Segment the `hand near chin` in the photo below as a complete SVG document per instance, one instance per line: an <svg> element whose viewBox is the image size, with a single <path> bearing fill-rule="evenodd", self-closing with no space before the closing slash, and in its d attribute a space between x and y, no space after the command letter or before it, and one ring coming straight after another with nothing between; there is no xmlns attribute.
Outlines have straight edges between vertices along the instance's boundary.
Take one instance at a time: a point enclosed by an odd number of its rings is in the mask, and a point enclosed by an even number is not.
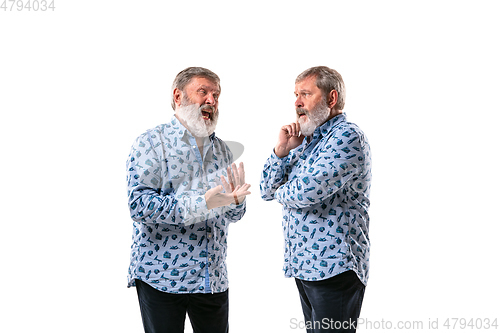
<svg viewBox="0 0 500 333"><path fill-rule="evenodd" d="M300 132L300 125L296 122L286 125L282 126L279 133L278 142L274 149L275 154L280 158L286 157L291 150L297 147L303 142L304 136Z"/></svg>
<svg viewBox="0 0 500 333"><path fill-rule="evenodd" d="M245 173L242 161L237 169L235 162L227 170L228 180L221 176L221 181L223 185L220 185L207 191L205 197L208 209L211 209L224 206L228 206L232 203L241 204L247 195L252 194L248 190L252 185L245 183ZM225 193L221 192L225 189Z"/></svg>

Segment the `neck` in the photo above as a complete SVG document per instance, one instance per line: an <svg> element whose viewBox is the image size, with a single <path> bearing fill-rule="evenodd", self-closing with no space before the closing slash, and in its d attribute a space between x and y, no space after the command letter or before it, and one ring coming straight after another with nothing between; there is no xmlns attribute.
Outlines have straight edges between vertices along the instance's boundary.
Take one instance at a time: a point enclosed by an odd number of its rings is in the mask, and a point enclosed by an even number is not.
<svg viewBox="0 0 500 333"><path fill-rule="evenodd" d="M342 110L337 110L333 108L332 108L330 112L330 115L328 119L329 120L341 114L342 114Z"/></svg>
<svg viewBox="0 0 500 333"><path fill-rule="evenodd" d="M204 142L204 138L196 137L195 138L196 142L199 147L203 146Z"/></svg>
<svg viewBox="0 0 500 333"><path fill-rule="evenodd" d="M318 126L319 127L325 124L326 122L339 115L343 113L342 112L341 110L336 110L332 108L328 117L323 123ZM312 137L312 133L311 136L309 137Z"/></svg>

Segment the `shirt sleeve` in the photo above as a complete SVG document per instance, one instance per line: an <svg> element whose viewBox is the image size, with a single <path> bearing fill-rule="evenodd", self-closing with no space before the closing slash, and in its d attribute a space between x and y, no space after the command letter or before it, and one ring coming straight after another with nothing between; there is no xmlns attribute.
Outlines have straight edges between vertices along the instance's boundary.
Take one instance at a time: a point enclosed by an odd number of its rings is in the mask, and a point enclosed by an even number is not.
<svg viewBox="0 0 500 333"><path fill-rule="evenodd" d="M318 149L318 153L313 154L302 163L308 163L299 174L278 188L274 193L276 200L286 207L295 208L303 208L315 205L328 199L334 194L345 186L346 183L362 171L364 160L363 156L362 145L360 138L355 131L344 132L345 137L341 139L334 137L330 139L327 143Z"/></svg>
<svg viewBox="0 0 500 333"><path fill-rule="evenodd" d="M239 221L244 215L246 211L246 199L244 199L242 203L239 203L239 205L234 204L234 203L228 206L221 207L223 208L225 218L229 220L229 222L233 223Z"/></svg>
<svg viewBox="0 0 500 333"><path fill-rule="evenodd" d="M260 187L260 191L262 199L269 201L274 199L276 190L287 181L287 172L286 172L290 154L286 157L280 158L273 152L267 160L264 166L261 176Z"/></svg>
<svg viewBox="0 0 500 333"><path fill-rule="evenodd" d="M128 203L131 217L134 221L146 223L175 224L174 225L195 223L205 219L208 215L209 211L207 207L204 194L200 194L196 191L187 191L176 193L174 189L162 190L162 178L167 176L166 171L156 153L149 137L147 133L137 138L133 145L127 163L128 199Z"/></svg>

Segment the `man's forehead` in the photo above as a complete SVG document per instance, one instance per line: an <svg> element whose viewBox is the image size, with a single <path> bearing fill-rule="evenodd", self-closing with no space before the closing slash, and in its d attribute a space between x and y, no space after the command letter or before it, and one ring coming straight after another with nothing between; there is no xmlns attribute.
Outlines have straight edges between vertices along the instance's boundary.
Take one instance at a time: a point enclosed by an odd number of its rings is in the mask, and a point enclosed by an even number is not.
<svg viewBox="0 0 500 333"><path fill-rule="evenodd" d="M304 79L300 81L295 84L295 91L310 91L314 90L319 89L316 84L316 77L314 76L309 76Z"/></svg>
<svg viewBox="0 0 500 333"><path fill-rule="evenodd" d="M199 88L203 88L207 90L215 91L219 92L219 88L217 84L211 80L203 77L195 77L193 78L192 78L188 85L189 86L194 87L195 89Z"/></svg>

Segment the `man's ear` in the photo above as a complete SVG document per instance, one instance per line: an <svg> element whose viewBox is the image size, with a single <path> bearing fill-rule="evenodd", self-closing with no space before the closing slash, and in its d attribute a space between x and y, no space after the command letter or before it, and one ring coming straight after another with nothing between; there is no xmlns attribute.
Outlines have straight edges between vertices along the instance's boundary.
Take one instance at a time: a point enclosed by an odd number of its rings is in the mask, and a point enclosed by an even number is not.
<svg viewBox="0 0 500 333"><path fill-rule="evenodd" d="M328 97L329 102L328 103L328 107L332 110L337 103L338 99L338 94L336 90L331 90Z"/></svg>
<svg viewBox="0 0 500 333"><path fill-rule="evenodd" d="M173 92L173 94L174 102L176 106L180 106L181 105L182 97L182 91L180 90L181 89L175 88Z"/></svg>

